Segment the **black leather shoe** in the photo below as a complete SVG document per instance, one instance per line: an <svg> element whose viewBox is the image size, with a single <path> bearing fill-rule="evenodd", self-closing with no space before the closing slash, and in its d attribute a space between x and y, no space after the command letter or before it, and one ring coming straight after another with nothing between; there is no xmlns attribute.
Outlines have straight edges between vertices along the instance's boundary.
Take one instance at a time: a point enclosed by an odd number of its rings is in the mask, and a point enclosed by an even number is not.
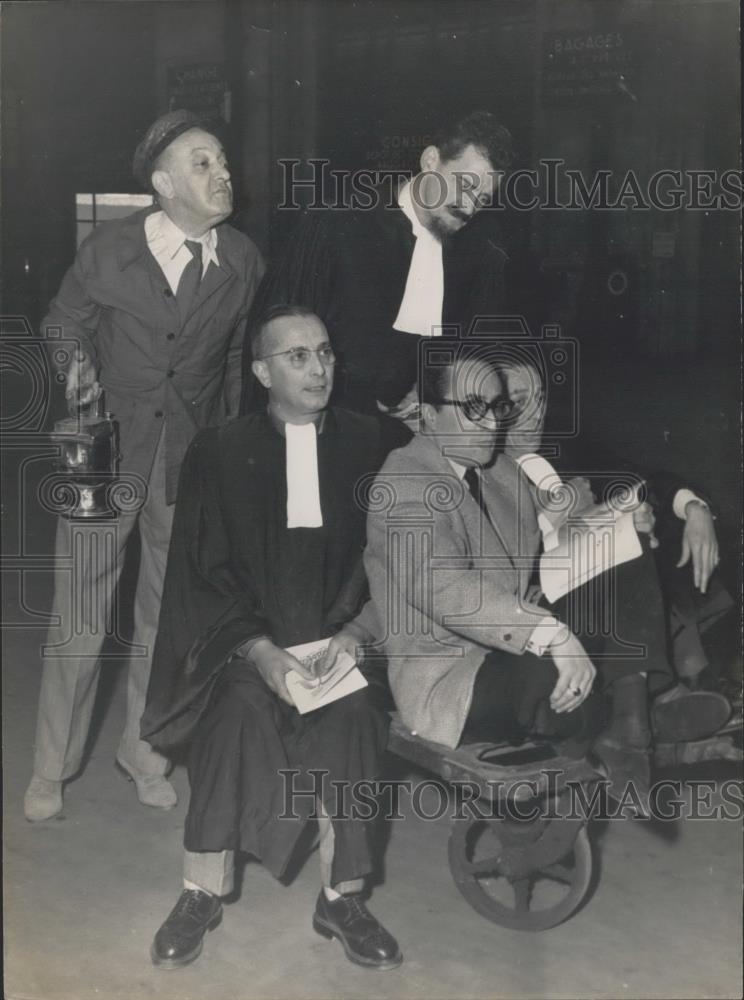
<svg viewBox="0 0 744 1000"><path fill-rule="evenodd" d="M201 953L204 935L209 930L217 926L222 916L222 906L219 898L200 890L184 890L175 906L155 936L151 949L151 957L154 964L164 968L175 968L188 964L196 959Z"/></svg>
<svg viewBox="0 0 744 1000"><path fill-rule="evenodd" d="M329 901L321 889L313 919L313 929L328 940L335 936L339 939L349 960L358 965L380 969L391 969L401 965L403 958L396 940L391 935L368 910L359 893L343 895L337 900Z"/></svg>

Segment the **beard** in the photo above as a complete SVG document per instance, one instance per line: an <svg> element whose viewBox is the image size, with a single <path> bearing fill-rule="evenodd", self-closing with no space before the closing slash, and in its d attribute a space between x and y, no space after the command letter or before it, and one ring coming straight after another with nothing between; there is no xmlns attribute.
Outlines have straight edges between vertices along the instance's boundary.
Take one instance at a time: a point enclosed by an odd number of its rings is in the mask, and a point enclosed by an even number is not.
<svg viewBox="0 0 744 1000"><path fill-rule="evenodd" d="M450 228L446 220L439 216L431 216L428 220L427 228L436 239L443 243L454 237L470 220L470 216L460 212L456 207L446 207L445 210L448 217L457 220L460 224L455 228Z"/></svg>

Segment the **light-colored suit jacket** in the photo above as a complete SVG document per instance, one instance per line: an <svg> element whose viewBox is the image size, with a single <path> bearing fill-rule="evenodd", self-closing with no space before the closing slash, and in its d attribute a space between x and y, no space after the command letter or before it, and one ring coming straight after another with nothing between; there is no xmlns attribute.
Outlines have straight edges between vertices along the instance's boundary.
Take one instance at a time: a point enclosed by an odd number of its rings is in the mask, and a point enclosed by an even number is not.
<svg viewBox="0 0 744 1000"><path fill-rule="evenodd" d="M393 695L404 723L420 736L453 747L459 742L470 706L475 676L488 650L495 648L521 654L536 624L546 615L545 610L524 600L541 540L530 485L512 458L501 454L492 467L482 472L482 496L489 513L487 518L434 440L419 433L407 446L391 453L378 475L363 490L368 512L368 536L365 563L374 610L380 625Z"/></svg>

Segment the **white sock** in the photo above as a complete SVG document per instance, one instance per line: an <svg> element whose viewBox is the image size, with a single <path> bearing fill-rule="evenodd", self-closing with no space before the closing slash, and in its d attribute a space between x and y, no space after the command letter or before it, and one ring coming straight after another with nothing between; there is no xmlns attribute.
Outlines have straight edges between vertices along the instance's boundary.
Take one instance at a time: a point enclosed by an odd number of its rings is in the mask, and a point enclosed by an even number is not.
<svg viewBox="0 0 744 1000"><path fill-rule="evenodd" d="M200 891L209 895L213 897L214 893L210 892L202 887L194 883L187 880L188 879L183 879L183 885L184 889L191 890L195 890Z"/></svg>
<svg viewBox="0 0 744 1000"><path fill-rule="evenodd" d="M337 892L330 887L323 886L323 890L327 900L332 902L337 900L341 898L341 894Z"/></svg>

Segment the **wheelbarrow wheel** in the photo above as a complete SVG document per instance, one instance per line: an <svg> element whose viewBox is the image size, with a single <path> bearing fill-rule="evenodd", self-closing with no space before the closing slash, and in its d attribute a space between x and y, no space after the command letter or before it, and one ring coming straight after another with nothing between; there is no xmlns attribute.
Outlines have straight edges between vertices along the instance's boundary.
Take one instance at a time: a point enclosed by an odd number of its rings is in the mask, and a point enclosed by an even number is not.
<svg viewBox="0 0 744 1000"><path fill-rule="evenodd" d="M590 885L592 869L592 853L585 825L577 826L575 835L570 827L554 828L552 824L569 822L564 819L538 819L532 822L517 822L505 819L472 818L454 823L448 846L449 866L457 888L474 909L488 920L511 929L541 931L557 925L568 918L580 904Z"/></svg>

